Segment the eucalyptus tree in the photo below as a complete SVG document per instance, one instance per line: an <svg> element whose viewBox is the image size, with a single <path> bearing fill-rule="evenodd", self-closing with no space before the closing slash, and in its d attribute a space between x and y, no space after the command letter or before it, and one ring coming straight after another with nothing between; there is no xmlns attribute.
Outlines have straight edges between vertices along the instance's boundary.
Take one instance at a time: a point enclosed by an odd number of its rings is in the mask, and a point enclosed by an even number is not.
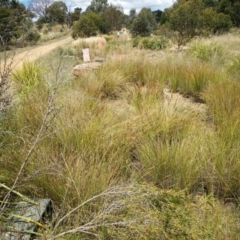
<svg viewBox="0 0 240 240"><path fill-rule="evenodd" d="M139 14L134 19L132 23L131 30L132 35L135 36L149 36L157 27L157 23L154 15L149 8L142 8Z"/></svg>
<svg viewBox="0 0 240 240"><path fill-rule="evenodd" d="M99 14L103 13L105 10L109 5L108 0L92 0L89 6L87 7L86 12L90 12L91 11L96 13Z"/></svg>

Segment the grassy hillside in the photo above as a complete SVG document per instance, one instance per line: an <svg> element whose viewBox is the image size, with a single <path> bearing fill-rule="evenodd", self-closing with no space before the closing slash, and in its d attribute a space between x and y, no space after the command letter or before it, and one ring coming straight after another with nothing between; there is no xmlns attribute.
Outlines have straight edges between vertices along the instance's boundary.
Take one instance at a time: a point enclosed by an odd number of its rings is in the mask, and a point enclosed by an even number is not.
<svg viewBox="0 0 240 240"><path fill-rule="evenodd" d="M194 40L188 45L186 50L171 50L171 46L159 51L133 48L131 42L119 39L108 40L102 49L98 49L98 44L82 42L67 47L58 49L34 63L27 63L20 69L13 73L16 99L9 111L1 115L0 124L1 147L0 152L0 181L10 187L15 183L15 190L22 194L31 198L51 198L53 202L53 217L39 228L39 239L214 239L239 239L240 155L240 102L239 98L240 86L239 76L240 62L240 34L230 34L209 39ZM78 77L73 77L72 70L74 65L81 62L81 51L82 47L90 47L91 58L105 56L105 62L98 70L83 71ZM7 189L0 188L0 198L11 203L17 201L15 194L7 198ZM3 201L0 221L4 221L9 206L3 207Z"/></svg>

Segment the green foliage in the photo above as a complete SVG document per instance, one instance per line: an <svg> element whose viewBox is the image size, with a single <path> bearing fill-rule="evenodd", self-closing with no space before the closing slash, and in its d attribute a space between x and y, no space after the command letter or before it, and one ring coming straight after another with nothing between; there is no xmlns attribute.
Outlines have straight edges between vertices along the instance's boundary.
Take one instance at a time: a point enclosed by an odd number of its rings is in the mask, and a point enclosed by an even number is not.
<svg viewBox="0 0 240 240"><path fill-rule="evenodd" d="M168 44L168 40L166 38L160 37L141 37L136 37L132 39L132 43L133 47L137 47L145 49L158 50L160 50L166 48Z"/></svg>
<svg viewBox="0 0 240 240"><path fill-rule="evenodd" d="M157 25L155 18L153 14L150 9L146 8L143 8L137 16L138 17L134 18L131 28L131 32L133 36L150 36L151 33L156 29Z"/></svg>
<svg viewBox="0 0 240 240"><path fill-rule="evenodd" d="M192 44L191 44L187 51L188 51L189 54L198 59L204 62L211 62L219 64L223 63L225 59L224 48L219 45L215 44L217 43L212 42L209 44L204 44L200 42L196 42Z"/></svg>
<svg viewBox="0 0 240 240"><path fill-rule="evenodd" d="M80 17L82 9L77 7L78 8L75 8L73 13L70 14L71 21L71 25L76 21L78 21Z"/></svg>
<svg viewBox="0 0 240 240"><path fill-rule="evenodd" d="M38 66L34 63L28 62L24 62L22 68L20 69L15 70L12 74L12 75L17 87L17 91L20 96L24 98L25 97L32 91L32 89L36 87L41 79L41 75L39 66Z"/></svg>
<svg viewBox="0 0 240 240"><path fill-rule="evenodd" d="M216 6L217 11L224 14L229 16L230 17L232 22L234 26L239 27L240 25L240 18L239 14L240 8L240 2L237 0L227 1L229 0L220 0Z"/></svg>
<svg viewBox="0 0 240 240"><path fill-rule="evenodd" d="M98 30L99 32L100 24L102 23L102 19L101 16L93 12L90 12L85 15L82 15L78 21L74 23L73 27L72 28L72 36L73 38L84 37L88 37L97 35Z"/></svg>
<svg viewBox="0 0 240 240"><path fill-rule="evenodd" d="M184 44L192 38L197 34L196 32L198 29L198 17L203 9L203 5L201 0L193 0L189 1L183 0L177 0L173 5L173 6L165 11L167 20L170 24L170 28L176 33L176 40L179 46Z"/></svg>
<svg viewBox="0 0 240 240"><path fill-rule="evenodd" d="M111 4L104 10L104 11L102 15L103 20L105 23L105 29L104 29L106 33L113 31L120 30L123 24L124 18L123 8L120 6L115 6Z"/></svg>
<svg viewBox="0 0 240 240"><path fill-rule="evenodd" d="M165 13L166 15L166 22L168 22L171 29L175 32L175 36L178 46L186 44L189 40L195 36L202 35L207 35L218 32L219 33L225 32L229 30L231 26L231 22L229 16L222 14L217 13L214 9L210 7L209 8L205 8L203 0L193 0L189 1L185 0L177 0L171 8L166 9Z"/></svg>
<svg viewBox="0 0 240 240"><path fill-rule="evenodd" d="M66 22L67 18L67 7L65 3L61 1L55 1L47 8L46 9L46 14L48 22L56 22L60 24L64 24Z"/></svg>
<svg viewBox="0 0 240 240"><path fill-rule="evenodd" d="M238 160L240 156L238 149L239 144L240 140L240 123L239 119L240 103L239 97L240 85L238 81L234 81L224 80L211 85L203 92L203 97L207 104L209 109L210 114L215 126L218 143L219 152L216 156L215 166L218 178L216 179L215 184L217 187L216 192L217 190L218 194L226 197L237 198L239 191L239 186L240 182L237 176L239 174L239 170L240 165ZM231 173L231 177L227 176L230 171ZM235 181L231 181L232 178Z"/></svg>
<svg viewBox="0 0 240 240"><path fill-rule="evenodd" d="M24 35L24 40L29 43L34 44L36 44L39 40L41 36L40 35L36 30L30 30L30 32L29 30L25 36Z"/></svg>
<svg viewBox="0 0 240 240"><path fill-rule="evenodd" d="M29 12L25 7L22 3L21 5L18 1L14 1L6 0L8 1L4 1L0 2L0 25L1 41L0 46L8 43L12 39L17 39L19 38L29 30L30 29L25 29L25 26L29 26L29 18L31 17Z"/></svg>
<svg viewBox="0 0 240 240"><path fill-rule="evenodd" d="M197 100L201 100L201 92L209 85L207 84L213 83L219 80L220 78L220 74L211 67L208 65L203 63L199 64L194 63L189 65L185 64L177 64L174 66L170 66L166 67L166 69L167 73L166 73L170 87L173 91L178 91L184 95L193 97Z"/></svg>
<svg viewBox="0 0 240 240"><path fill-rule="evenodd" d="M239 80L240 68L240 55L238 55L234 57L230 62L227 67L227 70L229 74Z"/></svg>
<svg viewBox="0 0 240 240"><path fill-rule="evenodd" d="M46 228L42 231L44 239L128 239L132 240L141 239L165 240L170 239L239 239L239 212L234 203L239 204L240 168L240 123L239 119L240 105L240 86L238 81L226 80L224 72L212 64L208 55L221 55L222 51L215 43L216 37L214 43L197 45L188 51L200 60L195 60L183 51L177 53L167 52L156 59L149 51L132 49L129 43L109 41L106 46L111 54L99 69L82 72L80 76L68 81L75 60L71 58L60 58L66 65L58 65L58 58L71 53L71 48L60 48L40 60L42 68L38 75L36 65L24 67L21 74L17 73L16 87L21 97L19 102L14 100L12 110L0 116L0 179L10 187L18 173L22 163L37 136L37 142L26 165L15 190L26 196L30 195L36 198L47 196L53 200L54 224L46 222ZM179 94L173 93L175 91L203 100L206 104L197 104ZM48 78L48 84L41 80L46 74ZM39 129L44 129L44 134L39 137ZM44 113L51 113L45 122ZM0 190L0 196L4 197L6 191ZM231 38L228 34L227 40L231 46ZM56 72L49 71L56 65ZM236 70L239 61L237 55L236 60ZM135 45L140 42L141 38L137 38ZM85 42L80 43L81 47L85 46ZM166 86L172 88L166 92ZM222 204L228 201L232 204Z"/></svg>
<svg viewBox="0 0 240 240"><path fill-rule="evenodd" d="M103 13L108 6L109 6L108 1L109 0L92 0L89 6L87 7L86 12L93 12L99 14Z"/></svg>
<svg viewBox="0 0 240 240"><path fill-rule="evenodd" d="M199 26L201 26L201 34L209 36L207 35L214 33L216 33L221 34L229 31L232 25L231 20L229 16L222 13L218 13L212 8L206 8L204 9L203 9L201 14L199 17Z"/></svg>

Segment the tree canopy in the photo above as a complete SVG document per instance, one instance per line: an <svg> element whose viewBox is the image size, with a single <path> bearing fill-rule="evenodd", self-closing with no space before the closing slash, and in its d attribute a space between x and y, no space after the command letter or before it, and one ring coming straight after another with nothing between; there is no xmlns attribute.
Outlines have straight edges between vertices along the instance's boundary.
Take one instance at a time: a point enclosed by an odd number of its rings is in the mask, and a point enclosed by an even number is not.
<svg viewBox="0 0 240 240"><path fill-rule="evenodd" d="M155 30L157 26L157 21L156 23L155 17L149 8L142 8L139 14L134 18L131 29L131 32L133 36L138 36L136 35L144 36L148 36Z"/></svg>
<svg viewBox="0 0 240 240"><path fill-rule="evenodd" d="M24 5L20 3L16 0L1 0L0 3L0 41L1 39L0 45L7 43L13 38L17 39L19 38L29 30L32 25L32 23L31 19L33 16L25 7Z"/></svg>
<svg viewBox="0 0 240 240"><path fill-rule="evenodd" d="M102 15L102 20L103 18L105 28L104 30L105 32L109 32L113 31L120 30L122 26L124 20L124 16L123 9L120 5L116 6L115 6L112 4L110 4L104 11Z"/></svg>
<svg viewBox="0 0 240 240"><path fill-rule="evenodd" d="M108 1L109 0L92 0L90 5L87 7L86 12L90 12L90 11L94 12L98 14L103 13L105 9L109 6Z"/></svg>
<svg viewBox="0 0 240 240"><path fill-rule="evenodd" d="M100 27L102 20L100 15L94 12L89 12L86 14L81 16L79 20L73 24L72 32L72 36L73 38L82 37L88 37L97 35L97 33Z"/></svg>
<svg viewBox="0 0 240 240"><path fill-rule="evenodd" d="M68 14L68 10L66 4L62 1L55 1L57 2L53 2L47 9L46 7L46 15L49 22L56 22L63 25L67 20Z"/></svg>
<svg viewBox="0 0 240 240"><path fill-rule="evenodd" d="M170 27L175 33L177 42L179 46L184 44L188 41L195 36L200 35L208 35L214 33L221 33L225 31L228 31L231 26L231 21L230 16L223 13L218 13L215 8L211 7L206 7L214 4L214 1L196 0L177 0L173 5L173 6L165 10L165 14L166 20Z"/></svg>

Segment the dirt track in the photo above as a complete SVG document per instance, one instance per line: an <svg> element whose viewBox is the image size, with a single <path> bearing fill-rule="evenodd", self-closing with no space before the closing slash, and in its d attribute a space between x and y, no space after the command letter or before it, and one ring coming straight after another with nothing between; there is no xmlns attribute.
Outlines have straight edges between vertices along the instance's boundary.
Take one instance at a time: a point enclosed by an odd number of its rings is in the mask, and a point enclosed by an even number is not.
<svg viewBox="0 0 240 240"><path fill-rule="evenodd" d="M27 50L18 54L14 57L13 65L13 69L20 67L21 67L22 62L27 60L32 61L33 61L51 51L55 48L63 45L69 43L70 43L74 40L69 36L61 40L53 42L54 43L49 43L45 45L41 46L39 46L30 50Z"/></svg>

